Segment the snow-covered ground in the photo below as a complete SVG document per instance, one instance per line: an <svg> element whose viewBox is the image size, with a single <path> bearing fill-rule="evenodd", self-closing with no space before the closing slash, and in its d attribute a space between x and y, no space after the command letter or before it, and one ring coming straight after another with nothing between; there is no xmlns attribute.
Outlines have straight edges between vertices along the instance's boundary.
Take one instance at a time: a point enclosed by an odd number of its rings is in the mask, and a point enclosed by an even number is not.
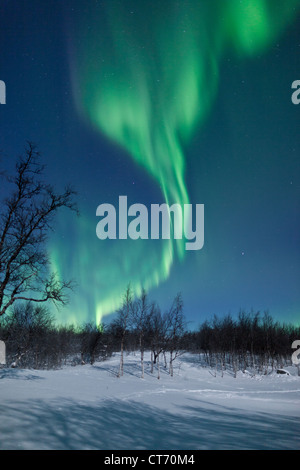
<svg viewBox="0 0 300 470"><path fill-rule="evenodd" d="M186 354L174 362L174 377L170 377L162 367L160 380L150 372L150 363L146 363L145 378L140 378L139 356L132 354L125 357L124 377L117 378L119 356L115 355L106 362L74 367L69 366L60 370L46 371L11 369L0 369L0 449L76 449L133 450L260 449L300 449L300 378L295 367L289 369L292 375L279 375L275 373L265 376L255 376L239 373L236 379L229 373L213 375L213 371L200 366L197 356Z"/></svg>

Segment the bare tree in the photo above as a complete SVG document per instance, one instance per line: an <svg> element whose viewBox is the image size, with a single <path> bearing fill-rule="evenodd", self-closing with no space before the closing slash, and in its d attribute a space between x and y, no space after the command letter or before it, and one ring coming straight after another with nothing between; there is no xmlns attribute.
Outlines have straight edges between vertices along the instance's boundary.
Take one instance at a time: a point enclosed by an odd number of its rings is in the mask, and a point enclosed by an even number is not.
<svg viewBox="0 0 300 470"><path fill-rule="evenodd" d="M40 155L33 143L28 143L24 155L19 158L16 164L14 176L7 176L2 171L1 175L11 194L1 203L0 216L0 317L4 315L15 302L21 300L41 303L50 300L59 305L67 303L67 292L73 285L71 281L60 280L55 273L50 271L50 264L45 245L48 233L53 227L54 216L59 209L66 208L77 212L73 199L75 193L70 187L66 187L63 193L59 194L55 192L53 188L42 180L44 167L40 162Z"/></svg>
<svg viewBox="0 0 300 470"><path fill-rule="evenodd" d="M105 353L105 349L102 341L104 330L104 325L101 324L97 325L90 322L84 325L78 335L81 337L81 364L85 364L87 359L93 365L95 362L97 353Z"/></svg>
<svg viewBox="0 0 300 470"><path fill-rule="evenodd" d="M124 347L126 335L132 321L133 301L133 297L132 290L129 284L124 295L122 305L117 313L117 318L114 323L115 328L120 331L121 341L121 346L120 363L118 377L123 376L124 370Z"/></svg>
<svg viewBox="0 0 300 470"><path fill-rule="evenodd" d="M169 366L170 375L173 376L173 361L184 351L180 350L181 342L186 327L186 323L183 311L183 302L181 294L177 294L171 307L166 316L167 331L166 338L167 347L170 353Z"/></svg>
<svg viewBox="0 0 300 470"><path fill-rule="evenodd" d="M6 339L10 353L13 353L13 360L12 367L17 367L21 362L25 367L30 365L36 368L40 366L53 355L53 350L52 337L51 333L54 327L54 316L50 313L45 305L35 305L27 301L26 303L19 303L14 305L9 316L5 317L4 324L8 333Z"/></svg>
<svg viewBox="0 0 300 470"><path fill-rule="evenodd" d="M162 315L159 306L154 303L151 305L151 309L149 313L149 320L148 329L147 333L150 339L151 347L151 373L153 372L154 364L158 365L157 366L157 378L160 379L160 355L165 349L166 343L167 323L167 319L166 315Z"/></svg>
<svg viewBox="0 0 300 470"><path fill-rule="evenodd" d="M133 307L133 323L135 327L138 334L139 341L139 345L141 357L141 377L144 378L144 336L150 321L150 314L151 308L148 302L147 294L144 288L140 297L134 302Z"/></svg>

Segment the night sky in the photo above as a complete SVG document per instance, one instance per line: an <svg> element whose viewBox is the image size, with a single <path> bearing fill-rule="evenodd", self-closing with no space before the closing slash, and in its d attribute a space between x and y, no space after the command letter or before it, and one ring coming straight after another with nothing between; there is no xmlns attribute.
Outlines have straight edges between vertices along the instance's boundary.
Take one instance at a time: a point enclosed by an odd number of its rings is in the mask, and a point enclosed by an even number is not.
<svg viewBox="0 0 300 470"><path fill-rule="evenodd" d="M157 301L163 310L169 306L177 293L182 292L186 317L192 329L213 315L236 315L240 309L269 312L276 320L299 323L300 298L299 219L300 185L300 107L292 103L292 83L300 78L300 0L192 0L188 1L106 0L0 0L0 79L6 83L6 105L0 105L0 131L1 167L12 171L16 157L22 153L28 140L36 143L47 166L47 179L60 191L69 182L77 191L80 217L64 211L59 214L47 246L53 268L61 277L77 281L77 287L68 306L56 313L60 323L99 321L117 309L122 295L129 282L137 296L145 286L151 299ZM120 194L128 196L128 204L141 203L149 207L153 203L205 204L205 244L200 251L185 251L183 242L155 240L99 240L96 235L96 209L102 202L117 206Z"/></svg>

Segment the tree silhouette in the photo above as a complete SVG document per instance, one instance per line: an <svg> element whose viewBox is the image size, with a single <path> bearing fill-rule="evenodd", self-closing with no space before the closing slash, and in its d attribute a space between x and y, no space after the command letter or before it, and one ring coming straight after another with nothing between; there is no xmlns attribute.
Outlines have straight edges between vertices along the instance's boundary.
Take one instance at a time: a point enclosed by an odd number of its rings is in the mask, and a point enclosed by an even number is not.
<svg viewBox="0 0 300 470"><path fill-rule="evenodd" d="M40 155L34 144L28 142L23 156L19 157L15 166L15 174L12 176L1 173L3 183L2 188L7 185L9 194L1 203L0 210L0 317L4 315L13 304L19 300L35 302L46 302L50 300L58 304L65 304L67 300L67 292L74 284L70 281L59 280L56 274L51 272L49 259L45 244L49 230L53 229L54 216L59 209L66 208L78 212L74 200L75 192L67 186L62 194L56 193L52 187L43 181L44 166L40 162Z"/></svg>

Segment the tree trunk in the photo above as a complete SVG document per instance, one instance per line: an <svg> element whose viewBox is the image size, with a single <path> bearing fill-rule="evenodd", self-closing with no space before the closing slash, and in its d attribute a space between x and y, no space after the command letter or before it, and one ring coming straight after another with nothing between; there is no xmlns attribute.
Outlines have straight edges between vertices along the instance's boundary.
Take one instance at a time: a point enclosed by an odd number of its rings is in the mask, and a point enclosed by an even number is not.
<svg viewBox="0 0 300 470"><path fill-rule="evenodd" d="M164 366L166 370L167 368L167 364L166 355L165 351L163 352L164 358Z"/></svg>
<svg viewBox="0 0 300 470"><path fill-rule="evenodd" d="M141 378L144 378L144 354L142 338L142 332L139 337L139 341L141 357L141 369L142 373L141 374Z"/></svg>
<svg viewBox="0 0 300 470"><path fill-rule="evenodd" d="M169 368L170 376L173 377L173 351L170 351L170 355Z"/></svg>
<svg viewBox="0 0 300 470"><path fill-rule="evenodd" d="M124 338L122 338L121 344L121 348L120 363L119 372L118 377L119 377L123 376L124 368Z"/></svg>
<svg viewBox="0 0 300 470"><path fill-rule="evenodd" d="M141 350L141 367L142 373L141 378L144 378L144 352L142 347Z"/></svg>

